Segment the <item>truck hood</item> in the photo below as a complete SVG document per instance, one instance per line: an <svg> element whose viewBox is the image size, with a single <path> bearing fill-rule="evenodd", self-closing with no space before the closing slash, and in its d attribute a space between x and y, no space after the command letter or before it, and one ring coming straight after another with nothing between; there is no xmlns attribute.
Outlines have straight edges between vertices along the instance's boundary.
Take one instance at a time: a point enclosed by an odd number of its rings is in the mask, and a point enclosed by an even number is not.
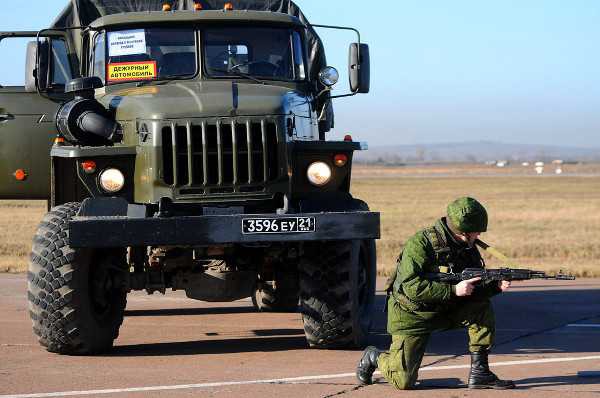
<svg viewBox="0 0 600 398"><path fill-rule="evenodd" d="M226 81L192 82L173 82L163 85L151 84L141 87L131 87L109 92L99 97L98 100L115 111L117 120L151 119L176 119L206 117L220 117L294 114L300 117L310 117L310 106L306 96L296 91L281 86L265 85Z"/></svg>

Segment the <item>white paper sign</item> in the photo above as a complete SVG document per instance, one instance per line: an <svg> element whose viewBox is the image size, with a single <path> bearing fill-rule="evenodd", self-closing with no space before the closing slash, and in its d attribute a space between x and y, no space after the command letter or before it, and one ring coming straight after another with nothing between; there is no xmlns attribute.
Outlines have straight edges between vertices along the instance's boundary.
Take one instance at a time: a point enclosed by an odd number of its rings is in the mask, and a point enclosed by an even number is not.
<svg viewBox="0 0 600 398"><path fill-rule="evenodd" d="M109 42L109 56L121 56L146 53L146 47L145 30L140 29L138 30L133 30L114 32L109 32L108 38Z"/></svg>

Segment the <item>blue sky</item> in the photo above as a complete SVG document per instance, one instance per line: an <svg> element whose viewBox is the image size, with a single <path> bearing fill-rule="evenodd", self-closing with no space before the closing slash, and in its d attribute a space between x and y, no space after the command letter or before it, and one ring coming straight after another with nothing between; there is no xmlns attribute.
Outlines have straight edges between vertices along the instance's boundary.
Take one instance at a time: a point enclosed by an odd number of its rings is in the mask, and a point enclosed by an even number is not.
<svg viewBox="0 0 600 398"><path fill-rule="evenodd" d="M365 140L375 147L384 145L487 140L531 144L555 144L582 147L600 147L600 19L600 0L529 0L525 1L427 0L411 1L297 0L312 23L354 26L361 31L363 40L371 45L372 89L370 94L335 101L336 131L329 137L334 138L349 132L357 139ZM36 30L47 26L68 1L62 0L10 1L10 11L0 13L0 30ZM327 46L329 63L342 71L346 69L348 44L355 39L350 33L320 31ZM347 85L344 73L338 92L343 92ZM20 58L16 54L6 57L3 52L2 59ZM5 67L0 67L0 73L6 75Z"/></svg>

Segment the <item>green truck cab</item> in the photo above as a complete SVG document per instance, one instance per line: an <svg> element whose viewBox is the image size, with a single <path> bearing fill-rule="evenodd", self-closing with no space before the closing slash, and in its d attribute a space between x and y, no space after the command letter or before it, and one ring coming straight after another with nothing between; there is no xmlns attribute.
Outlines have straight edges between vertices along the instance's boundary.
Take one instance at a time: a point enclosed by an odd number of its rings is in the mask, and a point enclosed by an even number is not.
<svg viewBox="0 0 600 398"><path fill-rule="evenodd" d="M166 289L183 290L189 298L206 301L233 301L250 297L258 311L301 311L308 345L323 348L365 344L374 304L376 267L375 239L379 239L379 215L349 193L353 151L367 148L349 138L343 141L327 141L325 136L333 124L331 88L339 78L336 69L327 66L321 41L300 10L289 1L202 1L148 2L145 9L132 9L131 2L102 7L104 0L73 0L51 29L38 32L0 33L0 39L18 36L35 38L28 45L25 87L0 88L0 146L3 157L0 166L0 198L49 199L49 209L34 238L29 271L28 296L34 333L49 351L67 354L92 354L110 349L122 323L127 293L136 290L165 293ZM350 45L349 68L351 95L369 92L369 52L360 39ZM30 146L17 148L19 139Z"/></svg>

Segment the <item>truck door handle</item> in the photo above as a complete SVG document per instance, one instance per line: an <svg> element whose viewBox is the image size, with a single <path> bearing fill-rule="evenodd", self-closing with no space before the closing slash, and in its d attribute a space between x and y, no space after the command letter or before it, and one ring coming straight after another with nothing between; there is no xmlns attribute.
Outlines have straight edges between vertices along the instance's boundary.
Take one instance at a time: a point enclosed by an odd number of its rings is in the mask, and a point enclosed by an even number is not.
<svg viewBox="0 0 600 398"><path fill-rule="evenodd" d="M14 118L14 116L10 114L0 114L0 122L5 122L9 120L13 120Z"/></svg>

